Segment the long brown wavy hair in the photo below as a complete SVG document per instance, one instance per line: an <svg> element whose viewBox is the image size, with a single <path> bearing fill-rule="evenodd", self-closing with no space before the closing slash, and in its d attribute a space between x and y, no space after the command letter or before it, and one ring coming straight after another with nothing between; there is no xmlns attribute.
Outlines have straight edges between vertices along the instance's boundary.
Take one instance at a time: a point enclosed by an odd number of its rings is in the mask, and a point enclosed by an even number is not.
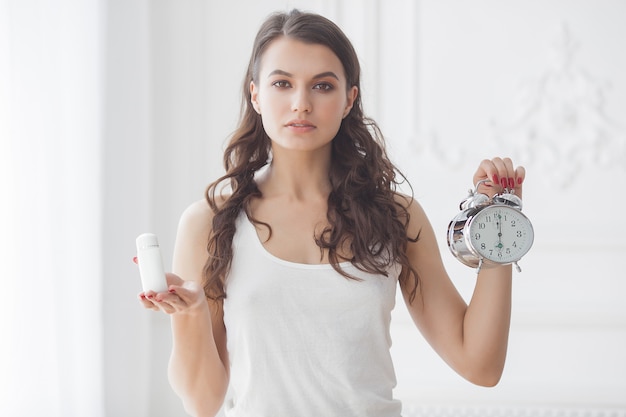
<svg viewBox="0 0 626 417"><path fill-rule="evenodd" d="M350 112L343 120L337 134L333 140L329 178L332 189L328 197L327 226L315 240L321 251L327 250L329 262L337 272L349 279L357 279L340 268L340 262L349 261L361 271L387 276L390 267L396 263L402 266L401 280L412 280L411 301L415 296L418 280L416 271L412 268L406 255L407 242L416 240L407 236L408 208L396 200L396 187L407 180L388 159L382 134L374 121L364 116L360 93L360 67L357 55L350 41L335 23L319 15L292 10L288 13L272 14L262 25L257 33L247 71L243 83L240 121L224 153L223 161L226 173L207 187L206 198L214 213L212 231L208 241L209 257L204 267L204 289L207 297L214 300L226 298L225 279L230 269L233 255L232 241L236 230L235 222L242 209L253 222L267 226L271 232L271 227L253 218L250 208L251 200L263 197L254 179L255 173L268 164L271 156L271 142L263 127L261 118L251 105L250 83L257 80L262 55L272 41L280 37L287 37L310 44L324 45L333 51L342 63L347 80L347 88L358 87L359 93ZM338 249L349 247L351 258L346 260L339 255ZM216 197L229 185L230 195L218 203Z"/></svg>

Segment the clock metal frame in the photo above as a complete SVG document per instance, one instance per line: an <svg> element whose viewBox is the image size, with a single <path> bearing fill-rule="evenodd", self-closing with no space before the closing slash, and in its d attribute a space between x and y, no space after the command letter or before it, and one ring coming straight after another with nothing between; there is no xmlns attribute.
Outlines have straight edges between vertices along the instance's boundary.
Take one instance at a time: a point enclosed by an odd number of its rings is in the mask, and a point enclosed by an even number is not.
<svg viewBox="0 0 626 417"><path fill-rule="evenodd" d="M460 203L461 212L454 217L448 226L447 240L448 246L453 255L461 262L467 266L475 268L477 273L484 267L503 265L514 264L519 273L521 270L517 262L531 249L534 239L534 230L531 222L521 211L522 202L520 198L514 195L512 190L506 189L501 193L490 197L477 191L480 184L488 180L480 181L476 186L474 190L469 190L469 196ZM490 260L481 255L477 249L473 246L470 236L470 228L475 217L486 208L495 206L505 207L517 211L520 216L527 220L529 228L532 233L527 250L514 259L509 259L505 262L498 262Z"/></svg>

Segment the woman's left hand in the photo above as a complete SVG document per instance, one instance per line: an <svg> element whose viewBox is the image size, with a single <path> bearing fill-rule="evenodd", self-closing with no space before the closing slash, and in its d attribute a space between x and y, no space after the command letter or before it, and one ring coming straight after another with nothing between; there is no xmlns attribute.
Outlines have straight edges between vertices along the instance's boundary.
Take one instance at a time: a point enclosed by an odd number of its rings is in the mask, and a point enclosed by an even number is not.
<svg viewBox="0 0 626 417"><path fill-rule="evenodd" d="M473 183L476 184L480 181L485 180L489 180L489 182L483 183L479 188L479 192L492 196L503 191L506 188L514 190L515 195L522 198L522 188L526 173L524 166L515 167L511 159L507 157L502 158L496 157L492 159L486 159L481 162L473 177Z"/></svg>

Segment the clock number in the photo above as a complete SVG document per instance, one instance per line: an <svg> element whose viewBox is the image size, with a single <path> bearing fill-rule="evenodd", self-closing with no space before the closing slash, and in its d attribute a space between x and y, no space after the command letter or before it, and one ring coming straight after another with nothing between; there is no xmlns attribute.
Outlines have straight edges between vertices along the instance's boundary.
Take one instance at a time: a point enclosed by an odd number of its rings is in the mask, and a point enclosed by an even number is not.
<svg viewBox="0 0 626 417"><path fill-rule="evenodd" d="M479 229L484 229L486 228L486 224L484 223L479 223L478 226Z"/></svg>
<svg viewBox="0 0 626 417"><path fill-rule="evenodd" d="M523 237L522 236L522 231L517 230L519 231L516 232L516 236L519 238Z"/></svg>
<svg viewBox="0 0 626 417"><path fill-rule="evenodd" d="M511 227L516 227L516 223L515 220L512 220L511 223Z"/></svg>
<svg viewBox="0 0 626 417"><path fill-rule="evenodd" d="M475 240L480 240L481 238L481 237L480 233L475 233L475 237L474 235Z"/></svg>

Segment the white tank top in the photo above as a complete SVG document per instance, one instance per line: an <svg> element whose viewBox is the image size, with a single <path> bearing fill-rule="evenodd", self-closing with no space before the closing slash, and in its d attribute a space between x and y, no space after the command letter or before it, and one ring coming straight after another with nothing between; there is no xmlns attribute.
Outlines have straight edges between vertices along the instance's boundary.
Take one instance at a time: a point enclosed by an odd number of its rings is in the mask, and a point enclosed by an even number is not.
<svg viewBox="0 0 626 417"><path fill-rule="evenodd" d="M275 257L265 249L248 217L242 213L237 220L237 230L233 242L234 253L231 270L226 282L227 297L224 302L224 320L227 331L227 345L231 368L230 395L224 406L225 416L233 417L400 417L401 403L393 398L392 391L397 383L390 354L391 340L389 330L391 312L394 307L399 267L394 267L389 277L363 273L349 263L342 264L342 268L363 281L350 280L339 274L328 264L316 265L293 263Z"/></svg>

